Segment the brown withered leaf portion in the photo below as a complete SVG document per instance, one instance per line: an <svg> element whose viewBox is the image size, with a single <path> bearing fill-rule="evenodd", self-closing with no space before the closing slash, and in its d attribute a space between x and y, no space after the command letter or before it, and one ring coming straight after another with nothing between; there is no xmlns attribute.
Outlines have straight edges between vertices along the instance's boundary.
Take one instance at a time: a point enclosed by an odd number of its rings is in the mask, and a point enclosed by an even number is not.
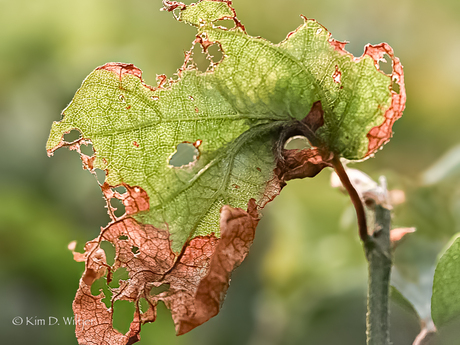
<svg viewBox="0 0 460 345"><path fill-rule="evenodd" d="M283 150L283 159L278 162L277 171L283 181L300 178L313 177L317 175L324 167L332 166L330 162L333 156L331 153L326 150L317 148L310 148L312 149L296 150Z"/></svg>
<svg viewBox="0 0 460 345"><path fill-rule="evenodd" d="M371 56L377 66L380 61L385 61L384 57L386 53L392 61L392 69L391 78L400 90L395 90L391 87L391 104L384 114L385 118L384 122L381 124L372 128L367 135L368 140L369 140L367 156L372 154L375 152L391 139L393 134L392 129L394 122L401 117L406 104L406 93L404 85L404 76L403 67L398 57L395 56L392 48L386 43L382 43L374 46L370 45L366 46L364 55L368 55Z"/></svg>
<svg viewBox="0 0 460 345"><path fill-rule="evenodd" d="M73 306L76 320L83 320L76 323L76 333L80 344L132 344L140 339L139 332L143 323L155 321L156 315L156 305L162 300L171 311L177 334L183 334L205 322L218 313L228 288L231 272L244 260L254 239L255 229L259 219L254 198L248 202L248 211L225 205L221 210L221 236L218 240L214 235L196 237L189 241L180 255L176 256L171 250L168 232L149 225L140 224L129 216L114 222L104 229L97 240L89 242L85 248L86 270L82 278ZM107 308L102 301L103 294L94 297L91 293L91 284L104 275L107 270L112 272L121 267L127 268L130 279L121 282L118 288L113 289L112 308ZM128 332L124 335L114 329L112 323L114 302L118 300L127 300L135 303L136 309L133 321ZM104 252L98 245L104 240L113 243L116 250L115 264L111 267L107 265ZM142 312L139 305L140 298L145 298L149 305L149 310ZM166 290L156 295L151 293L153 287L166 286ZM138 202L139 198L134 198L134 203Z"/></svg>
<svg viewBox="0 0 460 345"><path fill-rule="evenodd" d="M237 208L233 208L227 205L222 208L220 222L221 236L211 257L209 270L207 274L199 283L195 296L195 308L196 314L191 318L181 319L177 331L178 334L183 334L187 332L218 314L228 288L231 274L234 269L239 266L246 256L254 239L255 231L258 221L258 216L254 199L250 199L247 211Z"/></svg>

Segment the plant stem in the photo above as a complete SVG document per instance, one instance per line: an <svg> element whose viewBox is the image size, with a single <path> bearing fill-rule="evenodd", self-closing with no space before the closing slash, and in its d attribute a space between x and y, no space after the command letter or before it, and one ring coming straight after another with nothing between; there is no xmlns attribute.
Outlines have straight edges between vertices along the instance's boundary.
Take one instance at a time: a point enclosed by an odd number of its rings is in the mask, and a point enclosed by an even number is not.
<svg viewBox="0 0 460 345"><path fill-rule="evenodd" d="M376 204L374 209L375 221L375 227L374 234L367 239L364 243L365 254L368 261L369 274L368 283L367 310L366 326L367 330L367 345L390 345L389 326L389 302L390 280L391 269L392 263L390 245L390 228L391 216L390 211L380 205Z"/></svg>
<svg viewBox="0 0 460 345"><path fill-rule="evenodd" d="M370 235L367 227L366 212L364 206L363 201L350 180L338 156L334 156L332 163L337 174L348 193L355 208L358 220L359 234L362 241L368 263L368 281L367 312L366 323L367 345L390 345L389 326L389 303L390 281L391 268L392 264L390 234L391 211L378 203L377 200L370 200L369 215L374 217L373 224L374 228ZM386 192L386 186L382 186L385 194Z"/></svg>

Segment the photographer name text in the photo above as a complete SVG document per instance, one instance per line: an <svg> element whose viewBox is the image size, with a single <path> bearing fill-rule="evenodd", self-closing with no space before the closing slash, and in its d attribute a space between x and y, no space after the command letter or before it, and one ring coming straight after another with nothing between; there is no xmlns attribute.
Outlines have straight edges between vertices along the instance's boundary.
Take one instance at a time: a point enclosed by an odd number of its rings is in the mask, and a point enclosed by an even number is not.
<svg viewBox="0 0 460 345"><path fill-rule="evenodd" d="M94 320L88 320L76 319L73 317L62 317L60 318L52 316L42 318L35 316L17 316L12 319L13 325L18 326L62 326L60 325L69 326L79 326L84 328L95 325L96 321Z"/></svg>

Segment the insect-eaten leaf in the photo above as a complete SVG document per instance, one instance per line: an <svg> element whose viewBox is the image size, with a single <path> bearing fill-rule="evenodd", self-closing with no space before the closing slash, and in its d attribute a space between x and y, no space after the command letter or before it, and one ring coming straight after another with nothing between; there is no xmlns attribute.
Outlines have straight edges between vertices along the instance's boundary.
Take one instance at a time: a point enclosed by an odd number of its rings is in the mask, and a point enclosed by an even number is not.
<svg viewBox="0 0 460 345"><path fill-rule="evenodd" d="M99 67L88 76L63 114L62 120L53 124L47 146L48 155L64 145L79 152L85 169L96 175L96 171L105 171L105 180L100 183L112 220L77 258L87 264L73 306L77 320L86 320L86 324L76 324L79 343L131 344L138 341L141 325L155 320L157 303L162 300L171 311L177 334L184 334L217 314L227 291L231 272L247 255L262 208L278 194L289 179L315 176L337 156L352 160L364 160L390 139L392 123L401 116L405 101L405 93L402 66L387 44L368 45L362 57L355 58L344 49L345 44L334 40L326 29L315 21L303 17L304 22L281 43L273 44L262 38L249 36L236 16L230 1L203 0L189 6L175 1L163 1L165 10L175 12L176 18L197 27L196 38L175 78L159 77L156 87L145 85L141 70L131 64L111 63ZM106 308L102 295L91 295L91 284L104 275L109 283L118 268L127 269L129 277L112 290L111 307L118 300L132 301L137 307L129 331L123 335L112 326L113 308ZM200 44L205 54L209 47L218 45L223 57L201 73L193 60L193 47ZM286 141L295 136L306 137L310 145L300 150L285 150ZM113 243L116 253L113 265L108 265L100 245L103 240ZM393 62L392 74L388 75L379 70L379 63L386 53ZM124 204L124 214L116 213L110 201L115 198ZM81 152L80 145L91 142L94 154L90 157ZM81 134L75 141L67 142L63 137L74 129ZM231 28L215 25L222 20L232 21L236 24ZM140 310L140 299L148 301L149 309ZM391 88L398 84L398 93Z"/></svg>

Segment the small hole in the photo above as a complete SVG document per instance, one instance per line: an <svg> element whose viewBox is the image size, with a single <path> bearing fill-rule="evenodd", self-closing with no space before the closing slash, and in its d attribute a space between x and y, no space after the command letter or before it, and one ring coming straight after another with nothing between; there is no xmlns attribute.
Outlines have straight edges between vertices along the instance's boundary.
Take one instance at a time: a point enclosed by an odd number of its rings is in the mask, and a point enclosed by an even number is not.
<svg viewBox="0 0 460 345"><path fill-rule="evenodd" d="M128 236L124 235L121 235L117 238L120 240L128 240Z"/></svg>
<svg viewBox="0 0 460 345"><path fill-rule="evenodd" d="M113 311L113 327L120 332L124 334L128 331L131 323L133 321L135 308L133 303L125 300L118 300L114 302Z"/></svg>
<svg viewBox="0 0 460 345"><path fill-rule="evenodd" d="M175 8L172 12L174 16L176 19L179 18L180 18L181 8L179 7L177 8Z"/></svg>
<svg viewBox="0 0 460 345"><path fill-rule="evenodd" d="M127 191L126 188L123 186L122 185L112 188L117 192L121 194L127 193L125 192Z"/></svg>
<svg viewBox="0 0 460 345"><path fill-rule="evenodd" d="M100 249L101 247L104 251L106 256L106 260L107 264L111 266L114 264L115 258L115 249L111 242L106 241L102 241L100 245Z"/></svg>
<svg viewBox="0 0 460 345"><path fill-rule="evenodd" d="M139 248L136 246L132 246L131 250L133 254L138 254L139 252Z"/></svg>
<svg viewBox="0 0 460 345"><path fill-rule="evenodd" d="M223 19L225 20L220 20L213 22L213 25L216 27L222 27L226 29L230 29L235 27L235 21L226 19L228 20Z"/></svg>
<svg viewBox="0 0 460 345"><path fill-rule="evenodd" d="M107 284L106 277L102 277L97 280L91 285L91 293L93 296L97 296L102 292L105 296L102 300L108 309L109 308L111 307L111 301L112 293Z"/></svg>
<svg viewBox="0 0 460 345"><path fill-rule="evenodd" d="M384 56L384 60L386 61L380 61L379 64L379 69L383 72L388 75L391 75L392 73L393 68L392 67L392 60L386 53Z"/></svg>
<svg viewBox="0 0 460 345"><path fill-rule="evenodd" d="M392 85L391 87L393 91L395 91L398 95L400 92L400 88L399 84L396 82L397 81L393 79L392 81Z"/></svg>
<svg viewBox="0 0 460 345"><path fill-rule="evenodd" d="M128 280L129 278L129 274L125 267L120 267L122 268L117 269L113 274L112 280L109 285L111 288L115 288L119 287L119 284L120 280Z"/></svg>
<svg viewBox="0 0 460 345"><path fill-rule="evenodd" d="M116 217L120 217L124 215L125 213L125 208L123 204L120 199L115 198L111 198L110 201L111 206L115 209L114 212L114 213Z"/></svg>
<svg viewBox="0 0 460 345"><path fill-rule="evenodd" d="M91 293L93 296L97 296L98 295L103 291L104 285L106 286L106 281L105 277L102 277L93 282L93 283L91 286Z"/></svg>
<svg viewBox="0 0 460 345"><path fill-rule="evenodd" d="M80 151L84 154L88 156L93 156L94 152L93 149L93 145L91 143L87 143L80 146Z"/></svg>
<svg viewBox="0 0 460 345"><path fill-rule="evenodd" d="M101 185L104 184L106 176L106 172L100 169L95 169L95 171L96 177L98 181Z"/></svg>
<svg viewBox="0 0 460 345"><path fill-rule="evenodd" d="M157 295L161 293L169 290L170 286L170 284L163 284L159 286L158 287L154 286L151 288L150 295Z"/></svg>
<svg viewBox="0 0 460 345"><path fill-rule="evenodd" d="M312 147L310 143L306 137L302 136L296 136L289 138L286 142L283 149L289 150L299 149L298 150L308 149Z"/></svg>
<svg viewBox="0 0 460 345"><path fill-rule="evenodd" d="M205 54L200 44L196 44L193 48L192 53L193 51L193 61L194 61L196 65L198 70L204 72L207 70L210 65L210 61L207 58L206 52Z"/></svg>
<svg viewBox="0 0 460 345"><path fill-rule="evenodd" d="M213 44L208 48L208 52L212 59L213 64L214 63L217 63L221 61L223 57L223 54L218 44Z"/></svg>
<svg viewBox="0 0 460 345"><path fill-rule="evenodd" d="M78 130L74 129L67 133L65 134L63 138L64 138L64 141L68 142L72 142L77 140L81 138L81 134Z"/></svg>
<svg viewBox="0 0 460 345"><path fill-rule="evenodd" d="M196 147L192 144L188 143L182 143L177 146L177 150L170 159L169 164L175 167L182 167L190 164L196 161L199 154L199 152Z"/></svg>
<svg viewBox="0 0 460 345"><path fill-rule="evenodd" d="M139 301L141 312L145 313L149 308L150 306L148 302L147 302L145 298L140 298Z"/></svg>

